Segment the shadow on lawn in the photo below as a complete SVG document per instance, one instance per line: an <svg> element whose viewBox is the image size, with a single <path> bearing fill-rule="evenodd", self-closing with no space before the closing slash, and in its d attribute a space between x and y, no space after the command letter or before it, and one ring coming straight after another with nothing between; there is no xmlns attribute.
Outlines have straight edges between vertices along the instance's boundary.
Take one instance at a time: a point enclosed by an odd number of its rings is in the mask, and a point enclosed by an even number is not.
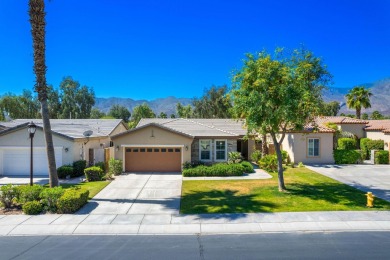
<svg viewBox="0 0 390 260"><path fill-rule="evenodd" d="M269 212L269 208L276 206L274 204L263 200L256 199L256 195L243 195L237 194L239 191L229 190L220 191L216 190L204 192L196 191L182 195L181 206L181 214L191 214L226 213L242 213L265 212ZM236 218L240 216L240 214L236 214Z"/></svg>
<svg viewBox="0 0 390 260"><path fill-rule="evenodd" d="M295 183L288 185L288 190L290 194L309 198L313 200L322 200L334 204L340 204L351 207L365 207L366 203L366 197L364 192L354 188L341 183L330 183L308 184ZM376 199L375 208L389 208L389 203L381 199Z"/></svg>

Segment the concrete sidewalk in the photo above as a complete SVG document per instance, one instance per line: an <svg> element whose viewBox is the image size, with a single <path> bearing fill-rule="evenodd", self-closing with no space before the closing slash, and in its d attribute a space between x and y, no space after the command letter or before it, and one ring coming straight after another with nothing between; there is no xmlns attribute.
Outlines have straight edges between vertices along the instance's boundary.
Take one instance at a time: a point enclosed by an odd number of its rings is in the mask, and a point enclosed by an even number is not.
<svg viewBox="0 0 390 260"><path fill-rule="evenodd" d="M352 211L345 212L339 211L337 212L307 212L285 213L262 213L240 214L210 214L198 215L162 214L108 214L102 215L84 214L64 215L50 214L34 216L22 215L0 215L0 236L34 235L105 235L133 235L156 234L218 234L284 232L330 232L353 231L390 231L390 211Z"/></svg>

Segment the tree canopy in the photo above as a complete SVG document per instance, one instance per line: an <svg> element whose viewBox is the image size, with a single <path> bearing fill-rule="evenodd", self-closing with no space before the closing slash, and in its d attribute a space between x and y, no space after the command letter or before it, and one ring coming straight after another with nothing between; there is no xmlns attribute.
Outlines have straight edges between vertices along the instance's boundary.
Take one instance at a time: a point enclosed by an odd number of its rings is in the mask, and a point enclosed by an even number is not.
<svg viewBox="0 0 390 260"><path fill-rule="evenodd" d="M183 106L181 103L177 103L176 107L176 111L179 118L189 118L193 117L193 110L191 105L189 103L187 106Z"/></svg>
<svg viewBox="0 0 390 260"><path fill-rule="evenodd" d="M129 125L130 128L134 128L142 118L155 118L156 116L152 109L149 107L147 103L144 103L135 107L134 107L131 118L131 122L130 120Z"/></svg>
<svg viewBox="0 0 390 260"><path fill-rule="evenodd" d="M110 108L110 109L107 115L112 117L115 118L125 120L123 121L128 122L131 115L130 111L124 106L116 104Z"/></svg>
<svg viewBox="0 0 390 260"><path fill-rule="evenodd" d="M222 86L213 86L209 89L205 89L203 96L199 99L194 99L193 104L194 109L193 110L193 117L198 118L231 118L231 110L232 106L231 101L227 94L228 89L226 85Z"/></svg>
<svg viewBox="0 0 390 260"><path fill-rule="evenodd" d="M280 192L285 190L282 162L282 156L280 146L287 132L293 130L302 130L306 124L312 120L314 116L318 114L319 109L319 105L322 101L321 93L323 89L331 79L331 76L321 59L315 56L310 51L303 49L294 50L291 54L287 55L282 49L276 49L274 56L264 51L254 54L247 54L242 69L236 72L233 78L233 88L231 95L234 104L233 113L236 118L244 118L249 131L255 130L263 134L269 134L272 138L277 156L278 160L278 183Z"/></svg>
<svg viewBox="0 0 390 260"><path fill-rule="evenodd" d="M320 105L320 114L324 116L337 116L338 113L340 109L340 103L337 101L333 101L329 102L322 102Z"/></svg>
<svg viewBox="0 0 390 260"><path fill-rule="evenodd" d="M361 117L361 109L364 108L369 108L371 107L370 98L372 95L371 91L368 89L366 89L362 86L357 86L350 90L348 94L345 96L346 98L348 108L351 108L356 110L356 116L359 120Z"/></svg>

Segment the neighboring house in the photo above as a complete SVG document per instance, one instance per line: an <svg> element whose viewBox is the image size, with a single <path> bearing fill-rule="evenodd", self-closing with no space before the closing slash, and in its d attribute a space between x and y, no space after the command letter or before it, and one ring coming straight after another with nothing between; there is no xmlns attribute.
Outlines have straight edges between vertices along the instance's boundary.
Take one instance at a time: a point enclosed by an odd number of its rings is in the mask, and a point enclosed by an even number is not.
<svg viewBox="0 0 390 260"><path fill-rule="evenodd" d="M128 129L125 123L119 119L50 119L57 167L62 165L71 164L75 161L80 160L86 160L88 164L94 164L95 162L104 161L104 148L110 147L110 136L126 131ZM0 131L0 175L28 175L30 171L30 141L27 129L28 123L32 121L38 126L33 140L34 160L34 175L47 175L48 171L45 142L43 132L41 119L19 119L8 122L0 122L0 124L5 130ZM93 131L89 137L84 136L85 131Z"/></svg>
<svg viewBox="0 0 390 260"><path fill-rule="evenodd" d="M181 171L183 163L188 162L202 161L208 163L228 161L228 152L237 151L241 152L246 157L250 156L254 146L254 140L247 141L243 139L247 132L242 121L237 121L230 119L184 119L180 118L172 119L162 119L154 118L152 119L142 119L135 128L119 134L112 136L115 149L115 158L123 161L123 165L124 171L135 171L139 172L148 171Z"/></svg>
<svg viewBox="0 0 390 260"><path fill-rule="evenodd" d="M291 132L286 134L282 144L282 149L287 151L292 162L297 163L301 162L305 164L334 164L333 151L336 148L334 142L334 136L336 132L329 124L333 124L337 126L338 130L344 132L348 132L360 139L366 136L365 128L368 122L368 121L346 117L340 116L328 116L324 117L322 116L316 118L314 124L305 127L304 130L297 132Z"/></svg>
<svg viewBox="0 0 390 260"><path fill-rule="evenodd" d="M390 136L390 120L369 120L366 128L364 129L366 134L366 137L371 139L374 140L383 140L384 142L384 148L385 150L389 150Z"/></svg>

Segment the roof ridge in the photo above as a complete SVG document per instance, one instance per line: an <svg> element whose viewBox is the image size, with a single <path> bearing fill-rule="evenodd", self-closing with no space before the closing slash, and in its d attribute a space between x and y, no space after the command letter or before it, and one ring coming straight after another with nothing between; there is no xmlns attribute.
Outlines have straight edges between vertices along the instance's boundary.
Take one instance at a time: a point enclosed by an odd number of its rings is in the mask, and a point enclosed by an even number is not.
<svg viewBox="0 0 390 260"><path fill-rule="evenodd" d="M185 119L183 119L194 123L195 123L199 125L201 125L207 127L211 129L215 129L222 132L233 135L234 136L239 136L239 135L228 131L217 128L218 127L211 126L204 124L201 123L193 120Z"/></svg>

